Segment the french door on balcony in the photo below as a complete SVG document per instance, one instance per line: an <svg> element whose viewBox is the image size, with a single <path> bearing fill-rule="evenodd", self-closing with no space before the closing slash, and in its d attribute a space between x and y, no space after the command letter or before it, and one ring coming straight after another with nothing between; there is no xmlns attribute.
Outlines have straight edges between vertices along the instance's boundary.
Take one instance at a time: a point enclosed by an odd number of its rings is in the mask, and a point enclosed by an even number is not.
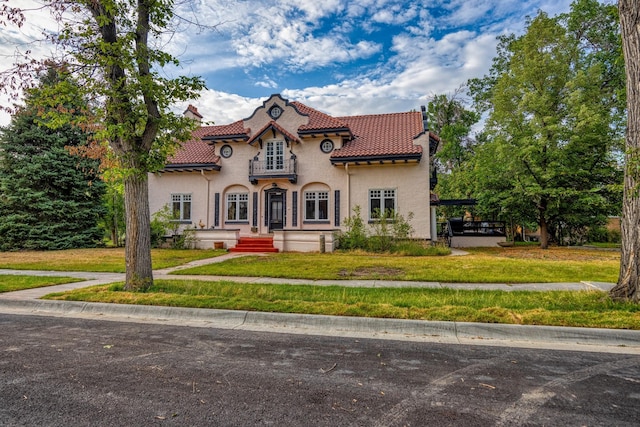
<svg viewBox="0 0 640 427"><path fill-rule="evenodd" d="M284 167L284 141L267 141L266 144L266 150L265 159L266 163L265 168L268 170L282 170Z"/></svg>

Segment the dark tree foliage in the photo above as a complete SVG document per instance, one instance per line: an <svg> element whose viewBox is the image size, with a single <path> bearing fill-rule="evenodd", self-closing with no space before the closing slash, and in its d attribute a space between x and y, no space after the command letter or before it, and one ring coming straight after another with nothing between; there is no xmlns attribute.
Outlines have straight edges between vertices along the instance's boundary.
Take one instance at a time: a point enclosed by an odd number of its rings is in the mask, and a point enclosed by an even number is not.
<svg viewBox="0 0 640 427"><path fill-rule="evenodd" d="M103 232L97 225L103 210L102 199L105 184L98 178L98 161L70 154L67 148L86 144L87 136L83 130L68 124L50 127L46 116L47 110L33 106L35 101L49 85L60 83L50 72L42 81L42 86L31 92L27 98L25 107L15 115L8 127L0 129L0 250L54 250L74 248L95 247L101 243Z"/></svg>

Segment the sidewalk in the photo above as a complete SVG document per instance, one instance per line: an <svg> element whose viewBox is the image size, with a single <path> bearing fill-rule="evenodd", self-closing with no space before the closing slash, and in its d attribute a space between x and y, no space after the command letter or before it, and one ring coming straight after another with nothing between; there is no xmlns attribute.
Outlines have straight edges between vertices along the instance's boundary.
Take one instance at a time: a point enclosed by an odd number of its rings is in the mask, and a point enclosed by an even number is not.
<svg viewBox="0 0 640 427"><path fill-rule="evenodd" d="M46 294L125 280L123 273L64 272L15 270L0 270L0 274L62 276L86 279L86 281L0 294L0 313L32 315L76 317L95 319L258 331L420 341L562 349L573 349L640 354L640 331L560 327L425 321L275 313L113 304L38 300ZM190 267L223 261L243 254L231 253L215 258L196 261L177 267L154 271L155 279L226 280L242 283L332 285L352 287L394 287L477 289L548 291L553 290L609 290L615 284L596 282L505 284L499 283L486 284L466 283L417 282L377 280L307 280L249 277L180 275L170 274Z"/></svg>

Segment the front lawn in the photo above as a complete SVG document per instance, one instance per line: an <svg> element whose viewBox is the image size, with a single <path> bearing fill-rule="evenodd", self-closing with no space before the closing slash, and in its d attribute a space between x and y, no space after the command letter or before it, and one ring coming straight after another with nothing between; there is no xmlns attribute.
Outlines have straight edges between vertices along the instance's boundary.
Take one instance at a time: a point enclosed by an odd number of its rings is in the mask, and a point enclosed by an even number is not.
<svg viewBox="0 0 640 427"><path fill-rule="evenodd" d="M299 253L287 253L264 256L249 256L231 259L224 262L182 270L175 274L244 276L322 280L376 279L464 283L487 283L578 282L583 281L616 282L619 270L620 256L619 252L563 248L552 248L545 250L529 247L514 247L510 248L481 248L469 249L469 255L459 256L443 256L411 257L344 252L321 254Z"/></svg>
<svg viewBox="0 0 640 427"><path fill-rule="evenodd" d="M36 251L0 252L0 268L5 269L34 270L67 271L110 272L125 272L125 263L124 248L95 248L93 249L78 249L55 251ZM215 257L227 253L223 250L186 250L164 249L152 249L152 256L153 270L177 266L196 260Z"/></svg>

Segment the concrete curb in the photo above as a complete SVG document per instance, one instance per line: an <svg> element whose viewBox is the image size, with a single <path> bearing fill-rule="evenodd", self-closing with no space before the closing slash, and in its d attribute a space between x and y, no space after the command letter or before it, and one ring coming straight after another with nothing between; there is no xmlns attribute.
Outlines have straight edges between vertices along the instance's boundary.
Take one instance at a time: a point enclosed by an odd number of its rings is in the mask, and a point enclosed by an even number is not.
<svg viewBox="0 0 640 427"><path fill-rule="evenodd" d="M390 319L241 311L117 304L39 300L0 300L0 312L6 313L98 319L129 322L156 323L189 326L258 331L266 331L303 334L331 335L471 344L496 345L512 345L516 342L553 348L566 345L597 346L601 352L603 347L617 348L623 352L640 353L640 331L540 326Z"/></svg>

